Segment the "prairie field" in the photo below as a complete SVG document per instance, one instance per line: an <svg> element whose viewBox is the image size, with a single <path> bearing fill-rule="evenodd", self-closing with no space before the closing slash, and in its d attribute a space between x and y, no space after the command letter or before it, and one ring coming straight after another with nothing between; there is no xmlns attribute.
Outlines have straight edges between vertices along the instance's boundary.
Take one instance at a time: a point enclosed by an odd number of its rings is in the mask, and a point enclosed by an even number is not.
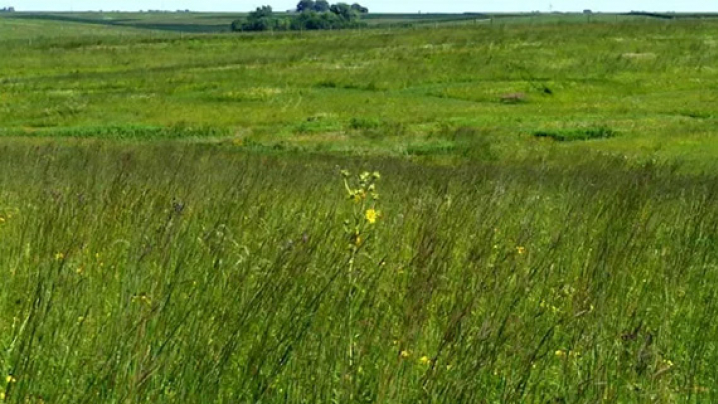
<svg viewBox="0 0 718 404"><path fill-rule="evenodd" d="M705 14L668 19L641 15L368 15L365 29L316 32L241 34L226 32L236 14L8 13L0 17L0 403L718 403L718 173L718 21Z"/></svg>

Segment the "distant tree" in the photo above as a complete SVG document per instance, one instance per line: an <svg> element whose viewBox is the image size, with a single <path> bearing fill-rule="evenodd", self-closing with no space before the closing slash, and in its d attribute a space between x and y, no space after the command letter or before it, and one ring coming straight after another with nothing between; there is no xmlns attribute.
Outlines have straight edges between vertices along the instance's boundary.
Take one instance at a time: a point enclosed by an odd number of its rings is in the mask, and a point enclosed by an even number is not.
<svg viewBox="0 0 718 404"><path fill-rule="evenodd" d="M313 10L319 13L325 13L330 11L330 3L326 0L317 0L314 5Z"/></svg>
<svg viewBox="0 0 718 404"><path fill-rule="evenodd" d="M369 11L369 9L363 6L358 3L355 3L350 7L354 10L362 14L367 14Z"/></svg>
<svg viewBox="0 0 718 404"><path fill-rule="evenodd" d="M358 18L358 14L357 11L353 10L349 4L345 3L338 3L330 6L330 11L346 21L352 21Z"/></svg>
<svg viewBox="0 0 718 404"><path fill-rule="evenodd" d="M273 10L271 6L267 5L268 6L264 6L258 7L253 13L252 11L247 18L252 19L269 18L273 16Z"/></svg>
<svg viewBox="0 0 718 404"><path fill-rule="evenodd" d="M263 6L258 8L253 12L249 13L246 20L237 20L232 23L232 30L237 31L262 31L275 29L277 26L277 20L273 16L273 11L271 6Z"/></svg>
<svg viewBox="0 0 718 404"><path fill-rule="evenodd" d="M289 17L279 18L273 14L273 9L269 6L258 7L254 12L249 13L245 19L237 20L232 23L231 27L233 31L261 31L274 30L278 31L293 30L327 30L332 29L355 28L363 25L359 20L362 13L369 11L357 4L351 6L346 3L341 3L330 5L327 0L301 0L297 6L298 14Z"/></svg>
<svg viewBox="0 0 718 404"><path fill-rule="evenodd" d="M234 20L231 24L231 30L237 32L243 31L245 21L241 20Z"/></svg>
<svg viewBox="0 0 718 404"><path fill-rule="evenodd" d="M316 5L314 0L300 0L298 4L297 3L296 11L301 13L306 12L313 11Z"/></svg>
<svg viewBox="0 0 718 404"><path fill-rule="evenodd" d="M292 20L289 18L283 18L275 20L274 26L273 30L274 29L278 31L288 31L292 29L291 24Z"/></svg>

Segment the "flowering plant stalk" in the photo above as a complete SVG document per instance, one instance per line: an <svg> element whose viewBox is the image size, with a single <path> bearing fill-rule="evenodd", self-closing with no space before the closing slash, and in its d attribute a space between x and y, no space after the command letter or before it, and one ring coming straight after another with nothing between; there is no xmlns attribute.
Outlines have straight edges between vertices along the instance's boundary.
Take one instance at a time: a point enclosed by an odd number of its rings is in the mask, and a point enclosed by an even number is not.
<svg viewBox="0 0 718 404"><path fill-rule="evenodd" d="M381 177L378 172L365 172L353 177L348 170L342 170L342 174L347 197L352 205L352 215L344 221L344 231L347 237L349 255L347 265L347 278L349 288L347 294L347 328L349 332L348 362L349 366L349 377L353 378L356 359L354 323L354 309L358 287L358 265L357 261L360 251L365 249L378 221L381 217L381 213L377 208L379 197L376 187L376 183ZM353 400L353 388L350 394L350 401Z"/></svg>

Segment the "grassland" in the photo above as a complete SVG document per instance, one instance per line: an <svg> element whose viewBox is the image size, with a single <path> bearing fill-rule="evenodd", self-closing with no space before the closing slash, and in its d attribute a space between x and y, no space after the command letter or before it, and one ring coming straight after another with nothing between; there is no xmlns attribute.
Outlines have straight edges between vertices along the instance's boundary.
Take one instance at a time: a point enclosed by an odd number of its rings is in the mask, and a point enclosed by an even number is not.
<svg viewBox="0 0 718 404"><path fill-rule="evenodd" d="M537 153L556 145L538 145L533 138L534 132L585 130L607 127L619 134L613 139L591 144L587 148L630 154L654 153L657 157L687 158L701 165L715 155L715 91L718 25L709 20L647 20L595 23L472 23L460 26L420 25L413 28L273 35L201 35L62 21L10 18L1 20L2 41L0 119L5 134L95 136L98 127L129 128L130 135L145 126L150 134L171 126L201 127L200 133L224 133L248 144L321 151L363 151L376 154L405 154L416 148L441 153L458 145L444 134L464 126L480 129L499 155ZM502 94L524 92L526 102L508 105L499 101ZM588 146L580 141L560 148L583 149Z"/></svg>
<svg viewBox="0 0 718 404"><path fill-rule="evenodd" d="M225 15L126 16L126 22L99 23L96 14L22 15L0 17L0 305L0 401L14 403L708 403L717 402L718 234L716 108L718 23L708 19L657 19L639 16L533 16L417 21L405 29L378 26L359 31L243 35L199 32ZM183 29L206 16L199 28Z"/></svg>

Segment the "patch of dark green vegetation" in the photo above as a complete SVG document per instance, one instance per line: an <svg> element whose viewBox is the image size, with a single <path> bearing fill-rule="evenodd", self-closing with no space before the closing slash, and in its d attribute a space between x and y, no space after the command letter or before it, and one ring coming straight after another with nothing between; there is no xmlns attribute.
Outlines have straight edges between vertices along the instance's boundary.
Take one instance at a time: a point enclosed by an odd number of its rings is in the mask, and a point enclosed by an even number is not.
<svg viewBox="0 0 718 404"><path fill-rule="evenodd" d="M675 18L673 15L661 13L644 12L640 11L633 11L629 13L626 15L643 16L655 18L662 19L671 19Z"/></svg>
<svg viewBox="0 0 718 404"><path fill-rule="evenodd" d="M336 89L360 90L367 91L376 91L377 89L376 83L372 81L365 83L343 83L333 80L321 80L313 86L317 88Z"/></svg>
<svg viewBox="0 0 718 404"><path fill-rule="evenodd" d="M677 114L683 116L696 119L709 119L713 117L711 113L703 111L681 111Z"/></svg>
<svg viewBox="0 0 718 404"><path fill-rule="evenodd" d="M398 122L382 119L373 118L355 117L350 120L349 125L350 130L355 131L368 138L373 139L377 139L401 136L405 135L407 129L405 124Z"/></svg>
<svg viewBox="0 0 718 404"><path fill-rule="evenodd" d="M549 138L561 142L582 141L598 139L606 139L615 137L618 133L612 129L605 127L600 127L596 128L579 129L563 130L552 130L554 131L545 130L535 131L532 135L538 138Z"/></svg>
<svg viewBox="0 0 718 404"><path fill-rule="evenodd" d="M699 18L697 19L706 18L718 18L718 13L660 13L640 11L633 11L624 15L633 16L641 16L654 18L661 19L672 19Z"/></svg>
<svg viewBox="0 0 718 404"><path fill-rule="evenodd" d="M295 133L305 134L316 133L328 133L342 130L344 125L331 115L321 114L313 116L309 117L298 124L295 128Z"/></svg>
<svg viewBox="0 0 718 404"><path fill-rule="evenodd" d="M12 128L0 129L0 137L48 137L71 138L90 138L120 140L159 140L208 138L228 135L227 130L208 126L193 126L182 122L168 127L145 125L117 125L70 127L24 128Z"/></svg>
<svg viewBox="0 0 718 404"><path fill-rule="evenodd" d="M448 142L437 142L433 143L428 143L416 144L408 145L406 149L406 154L410 156L430 156L451 155L455 153L456 149L456 145L452 143Z"/></svg>

